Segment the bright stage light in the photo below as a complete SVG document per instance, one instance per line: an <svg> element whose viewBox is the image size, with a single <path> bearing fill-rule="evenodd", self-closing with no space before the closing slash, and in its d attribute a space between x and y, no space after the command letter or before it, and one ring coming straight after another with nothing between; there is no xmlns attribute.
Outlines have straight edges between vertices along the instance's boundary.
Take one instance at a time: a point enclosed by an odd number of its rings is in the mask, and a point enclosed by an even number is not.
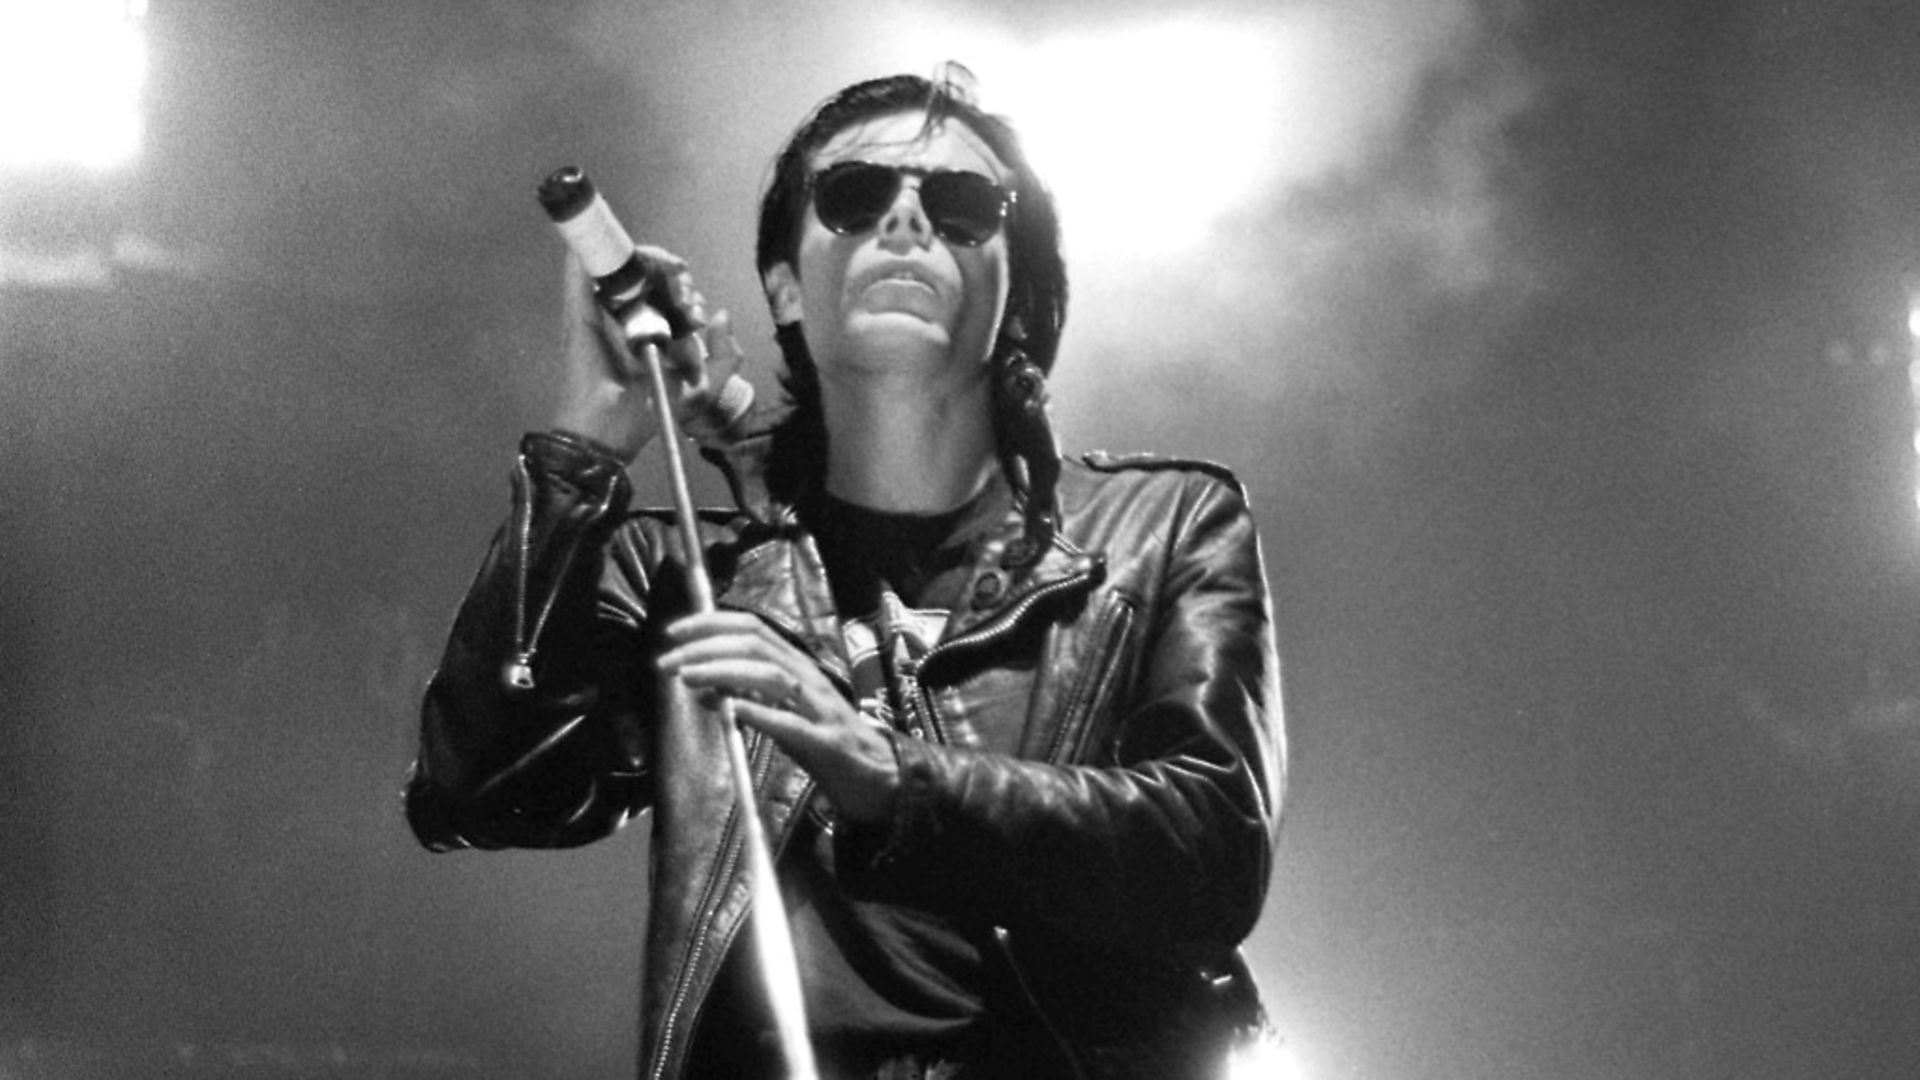
<svg viewBox="0 0 1920 1080"><path fill-rule="evenodd" d="M946 58L959 59L980 77L983 106L1015 118L1036 166L1056 190L1075 273L1097 272L1108 260L1190 252L1211 238L1213 225L1285 184L1299 182L1355 163L1368 136L1396 116L1425 57L1452 33L1449 17L1437 16L1379 30L1361 14L1286 4L1260 14L1189 14L1134 19L1039 35L1026 35L925 3L908 3L870 28L893 65L901 55L923 57L927 70Z"/></svg>
<svg viewBox="0 0 1920 1080"><path fill-rule="evenodd" d="M1289 1046L1276 1040L1262 1039L1241 1048L1230 1058L1224 1080L1306 1080L1306 1075Z"/></svg>
<svg viewBox="0 0 1920 1080"><path fill-rule="evenodd" d="M104 168L124 163L137 153L140 137L140 93L147 63L140 23L146 8L144 0L0 0L0 167L13 168L65 165Z"/></svg>
<svg viewBox="0 0 1920 1080"><path fill-rule="evenodd" d="M1289 67L1278 33L1264 25L1187 18L1045 40L1020 51L1019 60L987 79L987 104L1013 114L1020 124L1035 165L1056 189L1072 251L1077 255L1179 249L1203 239L1207 225L1270 179L1281 86Z"/></svg>

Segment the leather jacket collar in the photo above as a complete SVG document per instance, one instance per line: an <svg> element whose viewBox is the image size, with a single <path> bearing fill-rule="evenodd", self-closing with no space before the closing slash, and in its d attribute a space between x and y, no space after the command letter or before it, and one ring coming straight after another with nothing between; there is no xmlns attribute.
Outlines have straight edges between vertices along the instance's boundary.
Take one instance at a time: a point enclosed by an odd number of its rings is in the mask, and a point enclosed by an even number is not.
<svg viewBox="0 0 1920 1080"><path fill-rule="evenodd" d="M791 506L766 503L768 534L742 552L716 601L719 605L760 615L808 651L842 686L850 683L850 670L823 561L813 537L802 529ZM1039 559L1023 564L1014 557L1024 532L1017 505L978 545L966 588L951 614L937 651L956 650L995 639L1010 631L1046 603L1091 589L1100 579L1105 562L1103 555L1086 552L1059 536Z"/></svg>

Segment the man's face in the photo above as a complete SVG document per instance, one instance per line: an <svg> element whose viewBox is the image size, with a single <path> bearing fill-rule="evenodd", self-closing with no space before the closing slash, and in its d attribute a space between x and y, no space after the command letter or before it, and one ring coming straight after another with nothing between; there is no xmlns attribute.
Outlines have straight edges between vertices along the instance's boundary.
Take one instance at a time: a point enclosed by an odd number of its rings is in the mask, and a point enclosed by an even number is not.
<svg viewBox="0 0 1920 1080"><path fill-rule="evenodd" d="M1004 228L976 247L949 242L936 234L921 203L918 177L909 175L873 227L845 236L822 225L810 199L801 224L793 295L798 309L776 312L781 321L801 317L809 349L824 379L832 381L865 373L891 376L915 371L982 383L1008 293L1008 257ZM1010 172L963 122L951 121L924 132L925 113L912 111L875 118L839 133L813 155L811 173L845 161L977 172L1006 186Z"/></svg>

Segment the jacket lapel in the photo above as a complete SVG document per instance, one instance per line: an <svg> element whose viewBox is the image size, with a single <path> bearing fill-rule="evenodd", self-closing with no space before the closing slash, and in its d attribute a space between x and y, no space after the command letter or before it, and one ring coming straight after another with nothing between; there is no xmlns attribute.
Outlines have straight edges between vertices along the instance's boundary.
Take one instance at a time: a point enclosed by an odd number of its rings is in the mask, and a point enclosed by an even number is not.
<svg viewBox="0 0 1920 1080"><path fill-rule="evenodd" d="M762 617L805 651L843 687L851 684L850 667L823 562L813 539L788 517L774 535L744 551L716 602L718 606L749 612Z"/></svg>
<svg viewBox="0 0 1920 1080"><path fill-rule="evenodd" d="M1059 534L1038 560L1022 566L1013 555L1023 536L1023 521L1017 509L1002 522L992 537L982 545L968 584L950 619L941 646L958 646L981 639L997 637L1021 623L1053 600L1086 591L1099 582L1105 559L1098 554L1086 552Z"/></svg>

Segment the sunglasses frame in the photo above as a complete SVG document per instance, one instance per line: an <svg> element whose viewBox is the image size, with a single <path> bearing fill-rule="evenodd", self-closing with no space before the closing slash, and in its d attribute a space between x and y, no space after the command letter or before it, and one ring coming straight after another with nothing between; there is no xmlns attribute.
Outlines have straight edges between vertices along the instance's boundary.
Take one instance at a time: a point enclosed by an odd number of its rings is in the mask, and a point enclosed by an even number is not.
<svg viewBox="0 0 1920 1080"><path fill-rule="evenodd" d="M822 225L839 236L857 235L875 227L884 216L908 176L920 177L921 185L919 191L923 210L936 236L949 243L965 247L977 247L1005 229L1007 219L1017 203L1017 192L974 170L895 165L856 159L838 162L809 176L806 184L809 206ZM925 203L928 182L938 180L944 176L976 178L999 196L999 205L993 228L977 239L955 234L949 228L950 217L945 220ZM853 223L837 226L820 213L818 200L820 180L855 169L877 169L892 175L893 186L885 202L869 221L862 217Z"/></svg>

